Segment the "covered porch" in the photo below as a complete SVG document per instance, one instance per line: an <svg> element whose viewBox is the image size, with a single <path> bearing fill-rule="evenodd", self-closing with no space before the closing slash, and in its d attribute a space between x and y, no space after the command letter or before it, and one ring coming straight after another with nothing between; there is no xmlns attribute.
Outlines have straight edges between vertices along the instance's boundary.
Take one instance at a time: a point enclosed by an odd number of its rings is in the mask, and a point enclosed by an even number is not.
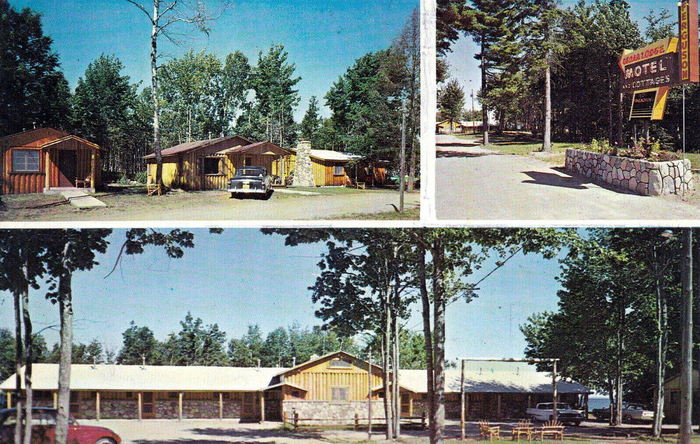
<svg viewBox="0 0 700 444"><path fill-rule="evenodd" d="M73 135L69 135L41 145L45 169L44 174L45 182L43 192L48 193L57 193L71 189L79 188L94 192L101 179L101 169L99 165L99 161L102 148L93 143Z"/></svg>

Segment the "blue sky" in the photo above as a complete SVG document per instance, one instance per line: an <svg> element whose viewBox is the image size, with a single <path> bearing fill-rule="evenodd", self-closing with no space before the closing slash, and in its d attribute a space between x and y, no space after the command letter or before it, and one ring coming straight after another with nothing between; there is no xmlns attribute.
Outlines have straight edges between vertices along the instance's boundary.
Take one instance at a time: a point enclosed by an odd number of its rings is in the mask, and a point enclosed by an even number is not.
<svg viewBox="0 0 700 444"><path fill-rule="evenodd" d="M470 109L471 105L469 97L472 89L474 90L475 102L475 109L480 109L480 105L477 99L477 93L481 86L481 79L478 62L472 57L479 51L478 47L470 37L461 37L458 41L453 44L452 52L448 54L447 59L450 66L450 72L451 78L457 79L462 86L465 92L466 102L466 107ZM644 17L652 10L657 12L665 8L669 10L674 20L676 13L676 2L666 0L662 1L652 0L628 0L631 16L639 25L642 32L645 28L645 24ZM561 3L567 7L575 5L579 0L566 0Z"/></svg>
<svg viewBox="0 0 700 444"><path fill-rule="evenodd" d="M171 260L153 247L142 255L126 257L115 273L108 278L104 277L112 267L124 231L116 230L111 248L93 271L76 273L74 280L75 340L85 343L96 337L116 352L121 343L121 335L131 320L150 327L160 339L177 330L187 311L209 323L217 323L230 337L240 337L251 323L258 323L265 334L278 326L288 326L295 322L303 326L321 325L315 315L309 289L318 274L319 255L324 249L323 245L285 247L282 236L267 236L254 229L228 229L221 235L210 235L207 230L194 230L196 247L187 251L184 258ZM520 357L525 345L518 328L531 313L556 309L558 284L555 279L559 269L557 260L545 260L535 254L513 258L502 268L480 284L480 296L471 303L458 302L449 306L447 316L447 358L453 359L459 356L479 356ZM43 299L41 291L32 294L31 309L35 331L58 324L58 309ZM13 328L11 295L0 293L0 327ZM407 327L415 331L423 329L417 305ZM474 282L493 268L493 260L473 275ZM58 340L56 328L44 331L50 345Z"/></svg>
<svg viewBox="0 0 700 444"><path fill-rule="evenodd" d="M209 38L188 28L179 28L177 32L187 32L182 38L184 44L177 48L163 39L162 54L170 57L181 55L189 49L211 52L223 59L230 52L241 50L254 63L260 50L265 50L272 44L284 44L289 53L289 60L297 65L297 75L303 78L298 85L301 95L301 102L296 113L297 121L302 117L311 96L323 97L335 80L358 58L366 53L387 48L400 31L411 12L420 3L415 0L233 0L233 7L214 23ZM43 13L43 31L54 39L54 50L59 54L62 68L73 89L89 63L103 53L116 55L125 65L124 73L136 81L149 82L150 27L145 15L125 0L9 0L16 9L28 7ZM208 5L216 6L215 0L207 0Z"/></svg>

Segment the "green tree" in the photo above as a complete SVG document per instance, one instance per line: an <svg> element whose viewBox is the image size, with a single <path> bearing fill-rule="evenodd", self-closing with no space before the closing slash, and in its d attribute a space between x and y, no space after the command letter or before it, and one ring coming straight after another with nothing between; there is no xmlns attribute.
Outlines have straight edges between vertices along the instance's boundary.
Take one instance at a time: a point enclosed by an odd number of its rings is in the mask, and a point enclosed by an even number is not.
<svg viewBox="0 0 700 444"><path fill-rule="evenodd" d="M173 335L175 351L178 355L171 361L176 365L183 365L218 366L227 365L228 361L224 348L226 337L225 332L221 331L216 323L205 326L201 318L195 318L188 312L183 321L180 321L180 331Z"/></svg>
<svg viewBox="0 0 700 444"><path fill-rule="evenodd" d="M317 146L313 142L322 126L323 121L319 114L318 102L315 96L311 96L308 107L300 126L300 136L303 138L312 142L312 146Z"/></svg>
<svg viewBox="0 0 700 444"><path fill-rule="evenodd" d="M251 69L248 59L241 51L235 51L227 55L223 68L221 83L221 92L224 96L220 99L221 103L216 107L218 107L222 122L221 125L225 130L227 134L234 130L236 116L239 114L243 105L247 100L247 96L249 89L249 80Z"/></svg>
<svg viewBox="0 0 700 444"><path fill-rule="evenodd" d="M145 362L148 366L161 363L160 348L160 344L155 338L153 331L149 328L145 326L141 327L137 326L132 320L128 328L122 333L123 341L121 348L116 359L117 364L130 365L137 365Z"/></svg>
<svg viewBox="0 0 700 444"><path fill-rule="evenodd" d="M63 128L67 126L70 113L69 99L70 95L68 84L61 71L57 54L52 51L52 39L43 34L40 14L27 7L18 12L7 0L0 0L0 80L0 136L45 126Z"/></svg>
<svg viewBox="0 0 700 444"><path fill-rule="evenodd" d="M134 176L137 172L143 170L144 164L142 158L144 154L143 149L133 141L142 141L148 130L149 123L136 113L137 99L136 84L132 85L128 76L122 75L123 65L116 57L103 55L89 64L83 77L79 78L72 100L72 125L76 134L94 142L107 150L107 154L103 167L110 171L119 172L124 175Z"/></svg>
<svg viewBox="0 0 700 444"><path fill-rule="evenodd" d="M249 80L249 85L255 95L255 102L244 108L237 121L237 133L255 140L267 140L288 148L295 143L297 135L297 126L293 119L293 113L300 100L298 91L295 87L301 78L295 76L296 66L288 61L288 54L283 45L272 45L265 53L261 51L258 55L257 65L251 69Z"/></svg>
<svg viewBox="0 0 700 444"><path fill-rule="evenodd" d="M4 328L0 328L0 380L4 381L12 375L15 371L15 354L16 350L15 339L11 330ZM33 355L33 362L38 363L47 362L49 352L48 351L44 337L39 334L35 334L32 341L34 350Z"/></svg>
<svg viewBox="0 0 700 444"><path fill-rule="evenodd" d="M457 80L454 79L449 81L439 94L439 108L442 114L445 118L450 120L451 130L454 131L454 122L460 120L463 114L464 102L464 93L463 89L459 84Z"/></svg>
<svg viewBox="0 0 700 444"><path fill-rule="evenodd" d="M258 359L262 358L264 343L260 329L258 325L249 325L246 335L239 339L234 338L230 340L228 347L228 357L232 366L243 367L254 367L258 366Z"/></svg>
<svg viewBox="0 0 700 444"><path fill-rule="evenodd" d="M222 89L222 64L214 54L196 53L191 49L183 56L169 61L161 67L160 81L162 102L162 124L164 131L163 142L168 145L221 136L227 127L225 119L228 114L224 104L217 104L224 99L218 96L226 89Z"/></svg>

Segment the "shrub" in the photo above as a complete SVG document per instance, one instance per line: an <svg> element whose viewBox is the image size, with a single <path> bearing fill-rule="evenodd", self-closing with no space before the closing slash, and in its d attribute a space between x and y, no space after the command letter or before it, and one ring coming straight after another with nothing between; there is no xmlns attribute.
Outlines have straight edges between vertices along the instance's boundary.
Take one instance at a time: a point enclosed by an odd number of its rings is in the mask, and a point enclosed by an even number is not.
<svg viewBox="0 0 700 444"><path fill-rule="evenodd" d="M139 183L142 184L146 184L147 182L147 172L145 171L141 171L137 173L136 172L134 180Z"/></svg>

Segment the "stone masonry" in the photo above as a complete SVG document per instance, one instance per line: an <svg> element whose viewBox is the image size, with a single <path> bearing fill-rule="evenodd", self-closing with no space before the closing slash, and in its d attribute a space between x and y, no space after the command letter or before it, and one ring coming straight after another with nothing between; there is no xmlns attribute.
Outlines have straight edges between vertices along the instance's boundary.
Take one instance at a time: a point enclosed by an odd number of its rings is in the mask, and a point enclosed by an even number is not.
<svg viewBox="0 0 700 444"><path fill-rule="evenodd" d="M310 154L311 148L311 144L309 141L299 140L296 151L296 156L293 180L292 186L297 187L314 187L315 185Z"/></svg>
<svg viewBox="0 0 700 444"><path fill-rule="evenodd" d="M682 160L659 162L652 162L644 160L633 159L574 149L567 149L565 157L565 168L568 172L580 175L593 180L595 182L601 182L642 195L686 194L694 189L690 160Z"/></svg>
<svg viewBox="0 0 700 444"><path fill-rule="evenodd" d="M283 409L286 414L288 422L292 420L294 410L299 416L300 420L312 418L316 418L320 420L313 421L313 424L337 423L341 420L346 421L349 425L353 421L356 413L361 418L367 418L367 401L316 401L302 400L298 401L286 400L283 403ZM384 418L384 412L383 401L372 401L372 409L374 418Z"/></svg>

